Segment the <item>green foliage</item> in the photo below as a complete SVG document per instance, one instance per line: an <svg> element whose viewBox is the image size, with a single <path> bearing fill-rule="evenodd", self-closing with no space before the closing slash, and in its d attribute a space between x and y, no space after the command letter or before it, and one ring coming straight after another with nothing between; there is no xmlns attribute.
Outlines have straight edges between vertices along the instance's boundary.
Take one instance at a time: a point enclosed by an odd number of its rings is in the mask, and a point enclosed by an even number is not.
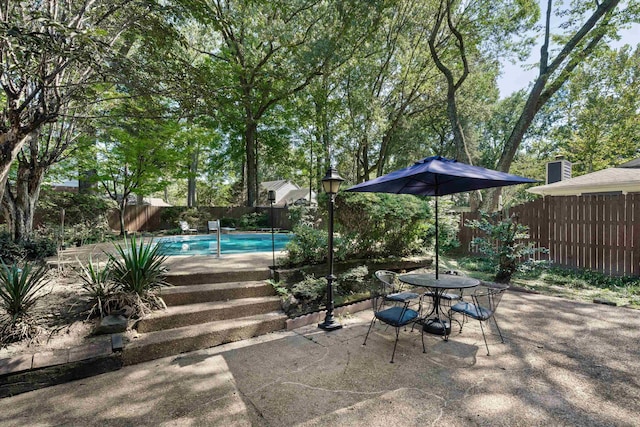
<svg viewBox="0 0 640 427"><path fill-rule="evenodd" d="M37 301L45 295L41 290L50 282L46 279L47 267L43 265L34 269L31 264L24 264L21 268L17 263L7 266L3 261L0 265L0 307L6 315L2 320L0 328L0 342L3 344L33 337L37 331L35 327L31 312Z"/></svg>
<svg viewBox="0 0 640 427"><path fill-rule="evenodd" d="M66 242L79 245L87 243L103 242L113 236L107 220L109 210L115 206L105 199L92 195L49 190L41 192L35 216L40 219L41 225L39 229L40 233L55 241L61 237L61 212L64 208L64 238Z"/></svg>
<svg viewBox="0 0 640 427"><path fill-rule="evenodd" d="M369 278L369 273L367 265L363 265L348 270L338 276L336 281L337 291L340 295L351 295L370 291L371 281Z"/></svg>
<svg viewBox="0 0 640 427"><path fill-rule="evenodd" d="M25 251L23 246L17 242L13 240L10 233L6 232L0 232L0 261L7 264L12 264L24 258L25 256Z"/></svg>
<svg viewBox="0 0 640 427"><path fill-rule="evenodd" d="M55 255L57 252L57 247L56 242L48 238L44 237L37 237L23 240L21 243L25 250L27 260L41 260L47 257Z"/></svg>
<svg viewBox="0 0 640 427"><path fill-rule="evenodd" d="M341 234L349 256L361 257L384 256L404 256L421 252L425 245L427 226L427 221L432 211L427 201L414 196L390 194L370 193L340 193L337 198L335 215L337 223L337 228Z"/></svg>
<svg viewBox="0 0 640 427"><path fill-rule="evenodd" d="M115 244L116 251L118 256L111 254L107 254L111 263L111 272L113 279L120 290L126 293L135 294L140 297L145 297L154 289L168 284L164 281L166 270L163 264L167 257L161 253L161 246L154 244L151 240L147 243L141 240L138 244L134 235L129 241L125 239L125 245Z"/></svg>
<svg viewBox="0 0 640 427"><path fill-rule="evenodd" d="M528 227L518 223L516 215L506 216L499 212L489 214L482 212L480 220L469 220L465 225L473 229L483 232L485 236L475 238L472 243L477 246L478 250L485 255L488 261L492 264L495 274L494 280L499 283L509 283L512 277L523 265L529 261L529 257L535 253L545 251L545 248L535 248L532 243L527 243L523 240L528 238Z"/></svg>
<svg viewBox="0 0 640 427"><path fill-rule="evenodd" d="M313 206L297 205L293 205L288 207L288 213L289 219L291 223L292 228L295 228L300 225L305 226L312 226L318 223L317 215L318 211L317 207Z"/></svg>
<svg viewBox="0 0 640 427"><path fill-rule="evenodd" d="M268 227L268 215L265 213L260 213L255 212L242 215L238 222L239 224L239 228L245 230L253 230L257 228L264 227Z"/></svg>
<svg viewBox="0 0 640 427"><path fill-rule="evenodd" d="M325 277L316 278L314 275L305 275L303 280L293 285L291 290L292 294L304 304L309 304L322 301L325 298L326 292L327 281Z"/></svg>
<svg viewBox="0 0 640 427"><path fill-rule="evenodd" d="M87 292L92 304L89 310L89 318L96 312L102 317L112 311L112 298L116 289L111 277L112 274L110 262L102 268L92 262L91 256L86 266L78 260L82 273L80 277L83 282L82 288Z"/></svg>
<svg viewBox="0 0 640 427"><path fill-rule="evenodd" d="M16 242L12 240L10 233L2 232L0 235L0 261L8 264L12 264L24 259L30 261L41 260L49 256L57 254L57 246L54 241L46 237L36 237Z"/></svg>
<svg viewBox="0 0 640 427"><path fill-rule="evenodd" d="M220 219L220 226L223 227L227 227L236 228L239 221L235 218L233 218L224 217Z"/></svg>
<svg viewBox="0 0 640 427"><path fill-rule="evenodd" d="M293 238L287 244L285 249L288 251L287 260L288 265L316 264L321 263L327 258L328 236L326 231L320 230L307 225L299 225L293 229Z"/></svg>

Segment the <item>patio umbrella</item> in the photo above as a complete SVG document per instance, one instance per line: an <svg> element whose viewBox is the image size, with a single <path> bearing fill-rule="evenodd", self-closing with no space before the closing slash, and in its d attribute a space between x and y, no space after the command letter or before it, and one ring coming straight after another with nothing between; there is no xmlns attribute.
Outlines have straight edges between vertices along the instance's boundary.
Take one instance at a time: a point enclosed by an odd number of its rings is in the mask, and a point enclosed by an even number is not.
<svg viewBox="0 0 640 427"><path fill-rule="evenodd" d="M506 186L525 183L534 183L539 181L523 177L467 164L439 156L432 156L419 161L413 165L356 185L349 188L345 191L358 192L374 192L436 196L435 202L436 244L436 280L438 276L439 257L438 259L439 241L437 231L438 227L438 196L489 188Z"/></svg>

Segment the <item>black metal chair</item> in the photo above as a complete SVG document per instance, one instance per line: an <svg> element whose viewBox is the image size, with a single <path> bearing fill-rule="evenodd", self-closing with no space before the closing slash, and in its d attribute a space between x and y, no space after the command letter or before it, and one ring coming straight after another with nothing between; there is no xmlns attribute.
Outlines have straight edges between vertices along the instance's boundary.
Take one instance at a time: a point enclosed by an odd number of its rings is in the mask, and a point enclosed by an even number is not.
<svg viewBox="0 0 640 427"><path fill-rule="evenodd" d="M395 301L403 304L407 301L419 298L420 295L416 293L399 290L399 283L397 279L397 273L386 270L379 270L374 273L376 277L380 282L382 286L382 293L388 301Z"/></svg>
<svg viewBox="0 0 640 427"><path fill-rule="evenodd" d="M399 292L395 282L396 278L395 273L384 270L380 270L375 273L381 284L380 291L374 293L372 298L374 315L366 335L363 345L365 346L371 329L377 320L394 328L396 337L390 363L394 363L394 358L400 331L401 328L418 320L419 316L419 310L414 310L408 306L420 295L410 292ZM424 351L424 341L422 336L423 349Z"/></svg>
<svg viewBox="0 0 640 427"><path fill-rule="evenodd" d="M502 343L504 343L504 339L496 320L495 313L501 300L503 294L508 288L508 286L493 286L491 287L477 289L471 296L473 303L462 301L457 303L450 308L449 312L449 316L453 321L453 314L458 313L463 315L462 323L457 321L460 325L460 334L467 318L471 318L479 321L485 344L487 351L487 355L490 355L485 333L483 326L483 322L487 322L492 318L499 333Z"/></svg>

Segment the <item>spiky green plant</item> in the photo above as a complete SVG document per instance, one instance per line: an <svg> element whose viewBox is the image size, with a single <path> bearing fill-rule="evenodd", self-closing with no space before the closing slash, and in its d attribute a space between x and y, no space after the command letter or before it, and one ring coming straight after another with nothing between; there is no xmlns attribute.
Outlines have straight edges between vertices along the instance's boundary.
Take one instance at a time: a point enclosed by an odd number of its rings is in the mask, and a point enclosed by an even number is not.
<svg viewBox="0 0 640 427"><path fill-rule="evenodd" d="M143 316L150 311L150 308L166 308L165 304L155 292L159 287L170 285L164 280L166 270L164 266L167 257L161 253L161 247L150 240L147 244L143 241L137 242L134 235L130 241L125 240L125 245L115 244L116 254L108 254L111 265L110 270L118 292L115 298L117 306L127 305L133 308L133 316Z"/></svg>
<svg viewBox="0 0 640 427"><path fill-rule="evenodd" d="M37 334L37 328L31 312L37 301L45 295L42 290L49 282L46 278L47 269L45 265L35 268L28 263L20 267L16 264L7 266L3 261L0 265L0 309L5 310L5 316L1 323L0 340L3 344L33 337Z"/></svg>
<svg viewBox="0 0 640 427"><path fill-rule="evenodd" d="M102 318L105 314L109 314L114 309L113 304L112 297L115 291L115 285L111 278L112 275L110 261L102 268L93 262L90 256L86 267L79 259L78 262L82 271L80 277L83 282L82 288L87 292L92 304L88 316L90 317L97 312Z"/></svg>

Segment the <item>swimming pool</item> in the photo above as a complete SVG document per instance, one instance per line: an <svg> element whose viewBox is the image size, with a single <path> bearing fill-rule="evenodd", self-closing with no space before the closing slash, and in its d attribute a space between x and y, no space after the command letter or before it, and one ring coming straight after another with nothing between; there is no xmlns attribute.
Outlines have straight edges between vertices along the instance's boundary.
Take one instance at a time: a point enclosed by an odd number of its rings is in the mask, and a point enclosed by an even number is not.
<svg viewBox="0 0 640 427"><path fill-rule="evenodd" d="M187 235L159 238L154 241L162 245L162 253L169 256L176 255L217 255L217 239L215 234L209 235L199 235L191 236ZM222 234L220 242L221 250L221 254L233 254L253 252L266 252L272 250L272 244L271 233L231 233L229 234ZM285 246L294 235L290 233L278 233L274 235L274 245L276 251L284 250Z"/></svg>

